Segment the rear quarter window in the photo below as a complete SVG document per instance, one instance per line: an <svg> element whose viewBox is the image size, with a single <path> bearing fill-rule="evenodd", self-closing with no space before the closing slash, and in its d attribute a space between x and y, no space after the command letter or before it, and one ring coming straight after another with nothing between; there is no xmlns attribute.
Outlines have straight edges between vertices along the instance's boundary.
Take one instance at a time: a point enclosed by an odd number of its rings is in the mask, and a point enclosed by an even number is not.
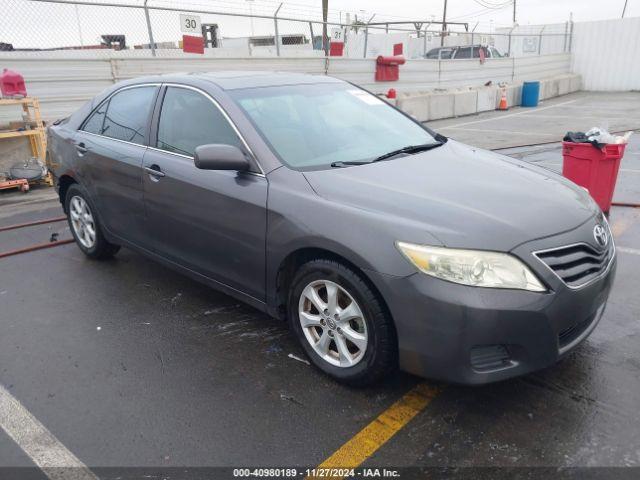
<svg viewBox="0 0 640 480"><path fill-rule="evenodd" d="M156 86L142 86L121 90L110 97L87 119L81 130L115 139L143 145L150 115L157 88Z"/></svg>

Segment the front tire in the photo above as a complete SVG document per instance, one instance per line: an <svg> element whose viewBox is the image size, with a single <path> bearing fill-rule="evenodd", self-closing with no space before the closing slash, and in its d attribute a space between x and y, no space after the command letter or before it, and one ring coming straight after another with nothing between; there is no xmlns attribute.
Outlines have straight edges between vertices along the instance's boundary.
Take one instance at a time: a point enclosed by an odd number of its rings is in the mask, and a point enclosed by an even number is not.
<svg viewBox="0 0 640 480"><path fill-rule="evenodd" d="M120 246L109 243L104 237L98 217L84 190L77 184L73 184L68 188L65 199L65 209L72 234L78 246L87 257L94 259L105 259L113 257L119 250Z"/></svg>
<svg viewBox="0 0 640 480"><path fill-rule="evenodd" d="M397 342L392 320L380 298L360 275L350 268L333 260L317 259L304 264L295 275L290 287L288 306L290 325L308 357L315 366L338 381L355 386L362 386L375 383L395 368L397 363Z"/></svg>

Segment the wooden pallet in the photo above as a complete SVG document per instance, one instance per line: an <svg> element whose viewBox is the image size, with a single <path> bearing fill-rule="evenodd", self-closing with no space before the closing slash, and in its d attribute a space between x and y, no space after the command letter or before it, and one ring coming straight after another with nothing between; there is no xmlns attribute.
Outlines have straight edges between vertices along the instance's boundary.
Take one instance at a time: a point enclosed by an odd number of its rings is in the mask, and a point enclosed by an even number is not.
<svg viewBox="0 0 640 480"><path fill-rule="evenodd" d="M38 99L34 97L26 97L21 99L0 99L0 107L12 105L21 105L26 118L25 126L25 130L0 130L0 140L4 139L24 137L28 139L30 144L32 155L41 160L48 168L46 150L46 130L41 115L39 103ZM47 172L47 176L41 180L50 185L53 185L51 174ZM26 128L28 124L31 128Z"/></svg>

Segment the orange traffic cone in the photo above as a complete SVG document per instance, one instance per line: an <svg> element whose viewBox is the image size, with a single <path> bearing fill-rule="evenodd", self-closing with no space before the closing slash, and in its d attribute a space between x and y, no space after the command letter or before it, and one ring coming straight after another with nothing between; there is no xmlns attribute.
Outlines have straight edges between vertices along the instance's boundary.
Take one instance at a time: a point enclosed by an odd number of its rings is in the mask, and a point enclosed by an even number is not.
<svg viewBox="0 0 640 480"><path fill-rule="evenodd" d="M506 88L502 88L501 91L501 97L500 102L498 108L498 110L508 110L508 105L506 92Z"/></svg>

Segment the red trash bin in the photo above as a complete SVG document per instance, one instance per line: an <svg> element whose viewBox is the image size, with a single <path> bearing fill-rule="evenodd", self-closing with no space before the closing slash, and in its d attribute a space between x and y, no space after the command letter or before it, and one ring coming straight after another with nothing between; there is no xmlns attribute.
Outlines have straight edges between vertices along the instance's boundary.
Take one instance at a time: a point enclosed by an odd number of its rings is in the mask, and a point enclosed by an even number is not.
<svg viewBox="0 0 640 480"><path fill-rule="evenodd" d="M583 143L563 142L563 165L562 174L571 181L587 189L591 196L605 213L609 212L616 183L620 163L625 151L626 144L607 144L601 150L589 143Z"/></svg>

